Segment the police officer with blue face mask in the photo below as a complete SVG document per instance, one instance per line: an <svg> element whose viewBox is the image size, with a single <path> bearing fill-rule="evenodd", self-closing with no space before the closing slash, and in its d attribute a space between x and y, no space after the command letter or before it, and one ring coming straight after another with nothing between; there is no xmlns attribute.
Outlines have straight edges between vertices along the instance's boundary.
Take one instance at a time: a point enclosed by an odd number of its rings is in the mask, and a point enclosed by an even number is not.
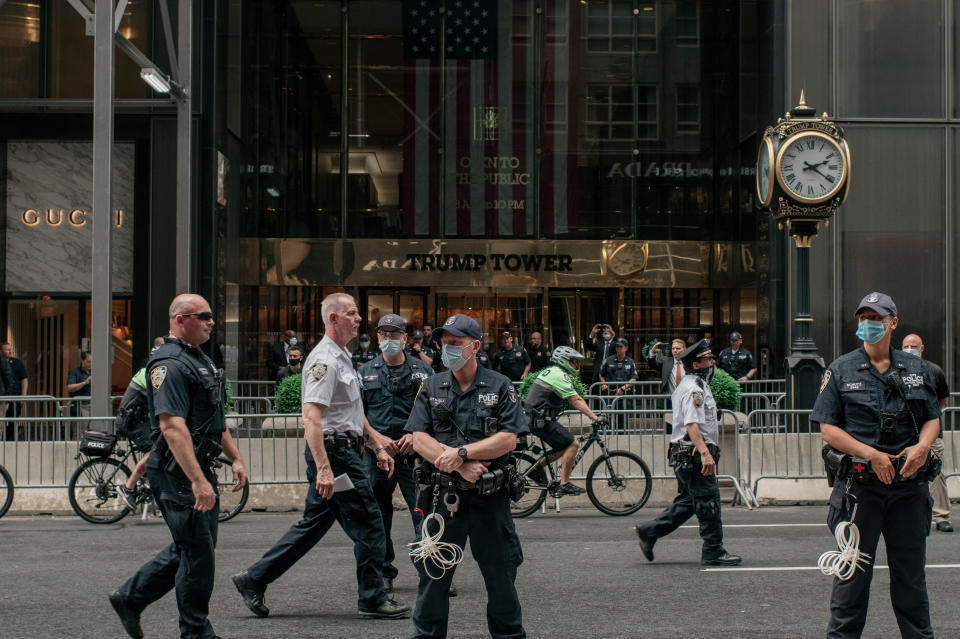
<svg viewBox="0 0 960 639"><path fill-rule="evenodd" d="M388 439L377 446L377 451L384 449L396 460L393 475L378 466L375 456L365 456L374 494L381 512L386 540L383 573L384 591L390 593L399 570L393 565L395 553L391 536L393 513L393 494L398 484L412 518L416 538L422 517L416 513L416 486L413 475L414 453L411 434L403 432L417 393L424 381L434 373L433 369L418 358L404 352L408 325L399 315L387 314L378 321L377 332L381 354L359 368L359 372L362 382L364 407L368 422L377 431Z"/></svg>
<svg viewBox="0 0 960 639"><path fill-rule="evenodd" d="M881 532L885 538L890 577L890 597L902 637L933 638L924 573L926 539L931 527L931 505L927 479L940 470L928 453L940 430L940 412L931 376L921 359L891 348L891 337L899 322L897 307L889 296L875 291L864 297L857 308L857 335L863 345L833 361L825 374L809 421L819 424L823 441L836 452L858 458L847 465L834 483L827 522L832 532L843 521L852 520L860 530L860 552L874 558ZM834 579L827 638L860 637L865 626L873 566L871 562L847 580Z"/></svg>

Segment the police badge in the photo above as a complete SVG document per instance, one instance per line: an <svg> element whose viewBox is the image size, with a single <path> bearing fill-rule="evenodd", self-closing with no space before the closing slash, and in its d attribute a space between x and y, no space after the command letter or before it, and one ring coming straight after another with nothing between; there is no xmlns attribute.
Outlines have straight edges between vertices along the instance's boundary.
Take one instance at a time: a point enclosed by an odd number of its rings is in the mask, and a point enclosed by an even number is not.
<svg viewBox="0 0 960 639"><path fill-rule="evenodd" d="M704 396L702 391L692 391L691 396L693 402L696 407L702 406L704 402Z"/></svg>
<svg viewBox="0 0 960 639"><path fill-rule="evenodd" d="M159 389L163 384L166 378L167 368L166 366L158 366L153 369L152 370L150 375L151 383L154 389Z"/></svg>
<svg viewBox="0 0 960 639"><path fill-rule="evenodd" d="M832 376L832 372L828 368L824 373L818 395L822 393L828 384Z"/></svg>
<svg viewBox="0 0 960 639"><path fill-rule="evenodd" d="M319 382L323 380L327 373L328 369L328 364L321 362L317 362L311 369L311 373L315 381Z"/></svg>

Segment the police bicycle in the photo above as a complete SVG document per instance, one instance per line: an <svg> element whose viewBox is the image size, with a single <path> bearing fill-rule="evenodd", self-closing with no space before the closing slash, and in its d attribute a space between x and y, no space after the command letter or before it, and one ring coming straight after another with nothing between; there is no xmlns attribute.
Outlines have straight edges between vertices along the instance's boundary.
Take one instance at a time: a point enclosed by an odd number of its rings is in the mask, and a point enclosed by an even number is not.
<svg viewBox="0 0 960 639"><path fill-rule="evenodd" d="M9 510L12 503L14 494L14 484L11 476L7 470L0 464L0 518Z"/></svg>
<svg viewBox="0 0 960 639"><path fill-rule="evenodd" d="M70 504L75 513L84 520L96 524L116 523L131 512L116 488L125 484L131 474L130 466L135 466L142 454L138 454L135 446L128 440L126 445L117 446L118 441L116 435L95 431L87 431L84 435L76 458L84 460L71 476L68 486ZM245 483L241 490L235 492L229 489L219 491L219 522L229 521L242 511L249 497L249 483ZM220 487L229 487L232 483L232 478L228 476L232 465L228 458L221 455L212 465ZM142 506L145 514L154 500L145 475L137 484L136 493L137 504Z"/></svg>
<svg viewBox="0 0 960 639"><path fill-rule="evenodd" d="M596 508L607 515L618 516L630 515L643 507L649 498L652 487L651 473L645 462L637 454L623 450L608 450L604 440L602 428L593 423L588 434L579 436L580 446L574 461L575 468L594 443L599 445L601 453L590 466L586 475L586 488L588 497ZM557 498L561 497L559 476L554 463L549 462L549 457L562 451L546 450L546 445L541 441L542 446L534 444L525 450L512 453L518 471L525 481L524 495L517 501L511 503L511 513L514 518L526 517L537 511L542 506L548 495Z"/></svg>

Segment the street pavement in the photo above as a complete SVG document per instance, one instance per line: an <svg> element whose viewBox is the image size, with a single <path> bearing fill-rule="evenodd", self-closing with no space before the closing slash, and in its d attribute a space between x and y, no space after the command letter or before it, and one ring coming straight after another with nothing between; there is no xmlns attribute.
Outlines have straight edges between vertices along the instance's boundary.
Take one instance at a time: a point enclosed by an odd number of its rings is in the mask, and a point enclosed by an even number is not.
<svg viewBox="0 0 960 639"><path fill-rule="evenodd" d="M702 638L823 637L832 581L814 569L819 554L836 546L825 524L826 506L798 507L724 508L725 546L745 559L739 570L703 570L699 564L700 546L695 522L657 543L654 563L648 563L641 555L631 526L654 516L659 509L645 508L633 517L609 517L587 508L548 511L516 522L526 560L519 570L518 585L528 637L587 638L655 637ZM106 596L171 539L161 519L130 519L108 526L96 526L68 516L7 517L0 519L0 638L48 639L52 637L93 638L125 636ZM244 513L220 527L216 582L211 605L211 621L223 638L407 638L412 628L411 620L375 621L356 619L355 565L350 541L336 525L312 552L266 591L271 617L257 619L244 606L229 576L252 563L299 517L293 513ZM929 539L927 579L937 637L960 637L960 610L955 601L960 588L959 534L932 533ZM461 595L451 600L450 638L488 637L484 613L486 599L482 580L468 550L454 581ZM888 570L876 570L865 637L899 637L889 600ZM145 611L142 619L146 637L177 637L176 606L172 592ZM395 598L413 605L416 592L415 572L409 563L401 563ZM412 532L405 512L396 514L394 529L400 539ZM886 566L885 553L880 549L877 564Z"/></svg>

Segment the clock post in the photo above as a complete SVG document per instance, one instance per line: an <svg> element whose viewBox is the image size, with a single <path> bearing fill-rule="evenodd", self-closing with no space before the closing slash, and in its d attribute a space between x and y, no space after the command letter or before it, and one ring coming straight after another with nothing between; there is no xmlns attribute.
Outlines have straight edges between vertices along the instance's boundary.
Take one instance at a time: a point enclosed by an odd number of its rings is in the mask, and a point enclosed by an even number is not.
<svg viewBox="0 0 960 639"><path fill-rule="evenodd" d="M813 318L810 311L810 248L819 231L820 222L826 225L846 198L849 186L850 152L841 128L829 120L826 112L817 118L816 110L806 105L802 91L800 103L765 131L757 161L757 196L761 208L769 210L781 229L786 229L797 250L796 293L795 314L793 318L791 351L786 360L788 406L793 409L811 409L818 393L824 365L812 336ZM809 422L806 416L794 418L793 430L809 431Z"/></svg>

